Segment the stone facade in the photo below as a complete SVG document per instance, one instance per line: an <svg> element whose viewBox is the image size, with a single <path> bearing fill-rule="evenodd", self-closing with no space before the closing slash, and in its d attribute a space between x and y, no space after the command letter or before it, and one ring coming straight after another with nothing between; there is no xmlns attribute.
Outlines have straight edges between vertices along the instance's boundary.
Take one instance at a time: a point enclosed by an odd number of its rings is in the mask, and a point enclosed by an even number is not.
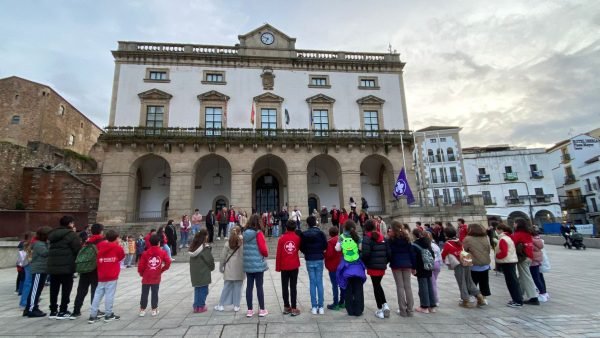
<svg viewBox="0 0 600 338"><path fill-rule="evenodd" d="M36 142L48 144L56 147L70 150L84 155L88 155L92 147L96 142L102 130L54 90L48 86L14 76L0 79L0 141L6 141L26 147L29 142Z"/></svg>

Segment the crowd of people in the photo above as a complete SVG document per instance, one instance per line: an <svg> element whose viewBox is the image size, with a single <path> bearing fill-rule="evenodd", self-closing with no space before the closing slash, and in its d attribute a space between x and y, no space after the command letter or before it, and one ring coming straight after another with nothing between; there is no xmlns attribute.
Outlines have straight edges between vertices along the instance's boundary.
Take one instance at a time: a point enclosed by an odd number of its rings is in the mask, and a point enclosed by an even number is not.
<svg viewBox="0 0 600 338"><path fill-rule="evenodd" d="M326 309L336 311L345 309L349 316L361 316L364 311L363 283L370 279L377 308L375 316L382 319L389 318L391 309L381 282L387 273L392 272L398 304L396 314L409 318L416 312L425 314L436 313L440 303L437 280L444 264L454 273L460 297L459 306L473 308L487 305L490 294L489 271L495 269L503 273L510 296L509 306L538 305L549 300L543 273L549 270L549 262L537 229L520 218L512 226L492 222L487 229L478 224L467 224L460 218L456 227L449 223L417 224L412 228L394 220L389 227L379 217L371 217L363 209L356 219L344 217L344 209L333 208L305 218L306 230L301 230L302 219L297 208L286 217L277 217L283 227L275 255L275 270L280 273L285 315L300 316L297 297L298 278L302 252L308 274L311 314L323 315ZM196 210L191 218L184 214L178 227L174 221L137 238L119 235L114 229L105 230L102 224L95 224L78 235L75 231L73 218L65 215L57 228L42 227L19 245L17 291L21 296L22 316L62 319L78 319L88 291L91 304L88 322L94 323L102 318L106 323L120 318L112 311L120 269L136 266L141 279L140 317L146 315L149 295L151 316L159 315L158 300L162 273L168 270L178 250L185 248L189 257L190 282L193 288L193 313L208 312L206 301L216 260L225 283L214 311L240 311L243 285L246 279L245 297L248 317L269 315L265 305L263 284L269 253L266 237L270 234L278 236L280 232L267 229L281 226L268 219L270 214L236 212L232 206L203 216ZM50 287L50 314L39 309L39 298L48 278ZM328 271L333 297L328 305L324 298L323 271ZM218 224L217 240L226 239L221 253L212 253L213 230ZM68 310L75 272L79 277L73 312ZM419 305L415 304L411 282L413 276L417 278ZM254 307L254 288L258 302L258 312ZM104 298L104 311L99 310Z"/></svg>

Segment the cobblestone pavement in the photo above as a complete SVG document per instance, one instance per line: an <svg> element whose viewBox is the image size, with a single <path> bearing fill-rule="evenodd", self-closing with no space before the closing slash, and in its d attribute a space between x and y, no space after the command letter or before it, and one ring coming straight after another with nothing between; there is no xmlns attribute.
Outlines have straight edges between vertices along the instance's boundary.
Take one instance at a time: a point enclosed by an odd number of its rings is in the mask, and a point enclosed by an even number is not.
<svg viewBox="0 0 600 338"><path fill-rule="evenodd" d="M274 260L269 261L270 270L265 273L265 290L266 306L270 313L266 318L245 318L245 301L242 297L242 310L238 313L230 312L217 312L212 309L219 296L223 283L220 272L214 271L207 303L210 310L202 314L193 314L191 307L193 294L189 278L187 263L174 264L163 276L160 292L159 317L137 317L141 282L134 269L124 269L119 280L114 312L122 317L119 322L87 324L88 304L83 309L84 316L80 319L59 321L46 318L32 319L22 317L17 305L17 296L13 294L16 273L14 269L0 269L0 336L76 336L237 337L330 337L341 334L345 337L494 337L498 336L571 337L600 337L600 294L596 291L600 283L597 277L600 269L600 250L570 251L558 246L549 246L548 251L552 264L552 271L545 275L551 299L548 303L516 309L505 307L508 297L503 277L492 272L490 277L493 296L489 297L490 305L480 309L462 309L457 306L458 292L452 272L443 270L438 283L440 289L441 305L437 314L417 314L412 318L402 318L393 313L389 319L382 320L374 317L375 303L370 280L365 285L365 314L361 317L351 319L345 312L327 311L321 316L311 315L307 273L303 266L299 276L298 297L302 313L299 317L282 316L280 275L274 271ZM395 313L397 302L393 279L389 273L382 279L388 302ZM45 288L40 308L46 310L48 306L48 288ZM326 301L331 301L329 278L325 276ZM416 280L413 279L413 291L418 305ZM70 300L74 301L77 280Z"/></svg>

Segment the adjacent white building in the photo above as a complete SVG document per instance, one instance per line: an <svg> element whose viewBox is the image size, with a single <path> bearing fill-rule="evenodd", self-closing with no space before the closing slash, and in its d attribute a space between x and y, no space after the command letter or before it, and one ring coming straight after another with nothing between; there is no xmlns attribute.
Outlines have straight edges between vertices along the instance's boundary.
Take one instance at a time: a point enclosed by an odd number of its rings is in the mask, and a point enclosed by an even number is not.
<svg viewBox="0 0 600 338"><path fill-rule="evenodd" d="M497 218L510 221L520 217L529 220L538 225L561 221L561 210L554 180L551 162L544 149L530 149L500 145L495 146L466 148L462 149L462 157L465 170L465 179L467 188L470 194L482 194L489 219Z"/></svg>

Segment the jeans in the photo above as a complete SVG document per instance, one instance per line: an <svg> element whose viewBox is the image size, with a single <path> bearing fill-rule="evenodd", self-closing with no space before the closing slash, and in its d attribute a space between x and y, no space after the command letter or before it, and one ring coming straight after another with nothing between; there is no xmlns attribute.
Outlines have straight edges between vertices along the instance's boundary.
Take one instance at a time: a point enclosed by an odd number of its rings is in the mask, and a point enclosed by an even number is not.
<svg viewBox="0 0 600 338"><path fill-rule="evenodd" d="M522 293L520 285L517 276L516 271L516 267L517 263L498 263L498 266L500 266L505 278L505 281L513 302L521 304L523 303Z"/></svg>
<svg viewBox="0 0 600 338"><path fill-rule="evenodd" d="M371 276L372 286L373 284L374 294L375 298L377 307L378 309L382 309L383 304L387 303L384 291L381 285L381 281L383 277L384 276Z"/></svg>
<svg viewBox="0 0 600 338"><path fill-rule="evenodd" d="M489 270L481 271L475 271L471 270L471 276L474 283L478 287L481 292L483 296L487 297L491 295L491 293L489 285L489 276L488 274Z"/></svg>
<svg viewBox="0 0 600 338"><path fill-rule="evenodd" d="M284 307L289 308L290 306L290 293L291 295L291 308L297 308L297 281L299 269L294 270L287 270L281 271L282 295L284 302Z"/></svg>
<svg viewBox="0 0 600 338"><path fill-rule="evenodd" d="M31 312L35 310L39 310L38 305L40 296L44 287L46 278L46 273L38 274L40 273L34 273L32 277L32 286L29 294L27 300L25 311Z"/></svg>
<svg viewBox="0 0 600 338"><path fill-rule="evenodd" d="M414 301L411 284L411 277L412 273L410 269L396 269L392 270L396 286L399 309L400 314L404 316L413 313Z"/></svg>
<svg viewBox="0 0 600 338"><path fill-rule="evenodd" d="M156 309L158 307L159 295L159 284L142 284L142 288L140 304L140 308L142 309L146 309L148 302L148 296L150 290L151 292L151 305L152 309Z"/></svg>
<svg viewBox="0 0 600 338"><path fill-rule="evenodd" d="M306 261L306 267L308 272L309 278L309 286L311 302L311 306L314 308L319 308L323 307L324 300L323 277L323 270L324 264L323 260L316 260L312 261Z"/></svg>
<svg viewBox="0 0 600 338"><path fill-rule="evenodd" d="M214 237L214 225L207 225L208 237L209 235L208 241L209 243L213 243Z"/></svg>
<svg viewBox="0 0 600 338"><path fill-rule="evenodd" d="M231 305L239 307L241 300L241 291L243 284L243 280L225 280L219 303L219 305L225 306L227 305Z"/></svg>
<svg viewBox="0 0 600 338"><path fill-rule="evenodd" d="M25 273L24 269L21 269L18 273L16 281L16 287L15 292L18 292L19 297L22 293L22 288L25 277Z"/></svg>
<svg viewBox="0 0 600 338"><path fill-rule="evenodd" d="M125 263L124 261L125 266L129 266L127 267L134 265L134 254L127 254L125 258Z"/></svg>
<svg viewBox="0 0 600 338"><path fill-rule="evenodd" d="M259 304L259 308L264 311L265 307L264 302L264 297L263 282L264 272L260 272L250 273L246 273L247 278L246 295L246 299L248 311L253 309L253 292L254 284L256 281L257 296Z"/></svg>
<svg viewBox="0 0 600 338"><path fill-rule="evenodd" d="M340 288L337 282L337 278L336 271L329 271L329 275L332 286L333 300L333 305L344 304L345 300L345 290ZM338 295L338 291L339 289L339 293Z"/></svg>
<svg viewBox="0 0 600 338"><path fill-rule="evenodd" d="M530 270L531 259L527 258L525 260L517 264L518 276L519 274L518 280L521 287L523 293L527 300L534 298L537 298L538 295Z"/></svg>
<svg viewBox="0 0 600 338"><path fill-rule="evenodd" d="M226 231L227 225L227 223L222 223L224 224L219 223L219 225L217 237L221 237L222 236L224 237L228 235Z"/></svg>
<svg viewBox="0 0 600 338"><path fill-rule="evenodd" d="M186 231L180 231L180 248L188 245L188 232Z"/></svg>
<svg viewBox="0 0 600 338"><path fill-rule="evenodd" d="M206 299L208 295L209 291L208 285L204 285L206 286L194 287L194 300L193 307L195 308L202 307L206 306Z"/></svg>
<svg viewBox="0 0 600 338"><path fill-rule="evenodd" d="M201 225L199 224L193 224L191 228L192 239L194 237L197 232L199 232Z"/></svg>
<svg viewBox="0 0 600 338"><path fill-rule="evenodd" d="M32 287L32 277L30 265L26 265L25 267L24 265L24 271L25 275L23 283L22 291L19 304L21 307L25 307L27 304L27 300Z"/></svg>
<svg viewBox="0 0 600 338"><path fill-rule="evenodd" d="M227 238L229 235L229 234L235 225L235 222L229 222L228 225L227 229L227 233L225 235Z"/></svg>
<svg viewBox="0 0 600 338"><path fill-rule="evenodd" d="M428 277L426 278L417 278L418 282L419 290L419 294L420 304L421 308L432 308L436 306L435 301L433 290L432 277Z"/></svg>
<svg viewBox="0 0 600 338"><path fill-rule="evenodd" d="M437 280L439 275L441 271L441 267L438 265L440 264L436 264L435 263L434 268L432 271L432 282L433 286L434 298L436 304L439 303L438 289L437 284Z"/></svg>
<svg viewBox="0 0 600 338"><path fill-rule="evenodd" d="M460 296L463 301L468 301L470 298L470 296L477 296L480 292L476 285L474 283L471 276L471 271L470 267L466 267L459 264L459 265L455 267L454 272L455 278L457 282L460 292Z"/></svg>
<svg viewBox="0 0 600 338"><path fill-rule="evenodd" d="M55 274L50 276L50 312L57 312L58 309L60 313L61 312L66 312L68 309L68 305L70 301L70 295L72 290L73 284L73 274ZM59 309L57 304L59 291L60 293L62 288L60 308Z"/></svg>
<svg viewBox="0 0 600 338"><path fill-rule="evenodd" d="M168 254L169 258L173 259L172 258L171 248L166 244L161 248Z"/></svg>
<svg viewBox="0 0 600 338"><path fill-rule="evenodd" d="M540 294L544 294L546 293L546 289L545 282L543 278L543 274L540 271L540 265L536 265L536 266L531 265L530 267L530 271L534 282Z"/></svg>
<svg viewBox="0 0 600 338"><path fill-rule="evenodd" d="M94 295L92 304L90 312L90 317L96 317L98 312L100 303L102 300L102 298L105 298L105 315L109 316L113 314L113 307L114 299L116 291L117 284L117 280L106 282L99 282L97 286L96 291Z"/></svg>
<svg viewBox="0 0 600 338"><path fill-rule="evenodd" d="M353 316L359 316L363 314L364 308L363 282L363 280L359 277L352 277L347 279L347 286L345 292L345 300L346 308L348 315Z"/></svg>
<svg viewBox="0 0 600 338"><path fill-rule="evenodd" d="M91 272L79 274L79 280L74 305L74 313L79 313L83 304L84 300L87 295L91 286L91 294L90 303L93 303L95 292L98 284L97 269Z"/></svg>

